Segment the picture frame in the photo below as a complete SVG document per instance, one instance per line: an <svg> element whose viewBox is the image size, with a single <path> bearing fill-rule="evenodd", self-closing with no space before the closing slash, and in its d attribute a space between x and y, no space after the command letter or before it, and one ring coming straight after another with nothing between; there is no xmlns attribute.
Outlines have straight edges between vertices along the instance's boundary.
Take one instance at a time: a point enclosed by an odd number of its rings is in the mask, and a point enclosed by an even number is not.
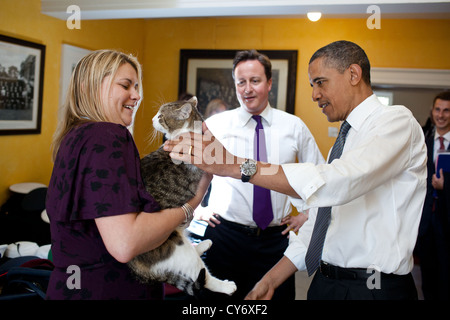
<svg viewBox="0 0 450 320"><path fill-rule="evenodd" d="M87 49L67 44L62 44L61 49L61 62L60 85L60 89L59 106L62 106L66 98L67 91L73 71L78 63L85 55L89 54L92 50Z"/></svg>
<svg viewBox="0 0 450 320"><path fill-rule="evenodd" d="M40 134L41 130L42 108L45 60L45 45L40 44L0 34L0 135Z"/></svg>
<svg viewBox="0 0 450 320"><path fill-rule="evenodd" d="M178 92L180 96L186 93L197 95L199 110L203 115L209 101L216 98L222 99L227 104L229 108L235 108L239 106L235 91L234 81L232 77L233 60L237 52L242 50L216 50L194 49L180 49L180 56L179 81L179 88ZM280 109L292 114L295 112L295 100L298 50L259 50L257 51L268 56L272 64L272 89L269 95L269 102L272 107Z"/></svg>

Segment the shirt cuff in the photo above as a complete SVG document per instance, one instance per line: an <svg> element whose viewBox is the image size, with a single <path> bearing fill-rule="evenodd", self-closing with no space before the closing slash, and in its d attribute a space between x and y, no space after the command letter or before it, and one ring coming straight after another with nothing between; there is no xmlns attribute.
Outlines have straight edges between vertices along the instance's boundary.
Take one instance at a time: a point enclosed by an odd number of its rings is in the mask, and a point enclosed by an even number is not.
<svg viewBox="0 0 450 320"><path fill-rule="evenodd" d="M325 182L315 165L311 163L292 163L290 164L282 164L281 166L290 185L302 199L298 199L290 198L292 204L299 209L304 210L315 206L315 202L316 198L314 194L317 190L325 184Z"/></svg>
<svg viewBox="0 0 450 320"><path fill-rule="evenodd" d="M289 244L287 248L284 253L284 256L288 258L295 266L300 272L306 270L305 257L307 248L300 239L298 235L291 231L289 237Z"/></svg>

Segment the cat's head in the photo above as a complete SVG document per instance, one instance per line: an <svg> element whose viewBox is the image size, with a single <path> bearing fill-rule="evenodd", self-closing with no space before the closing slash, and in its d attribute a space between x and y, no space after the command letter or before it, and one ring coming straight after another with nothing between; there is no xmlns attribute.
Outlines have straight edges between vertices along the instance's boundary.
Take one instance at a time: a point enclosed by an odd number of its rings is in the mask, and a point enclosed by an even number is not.
<svg viewBox="0 0 450 320"><path fill-rule="evenodd" d="M202 133L202 123L203 119L197 109L197 99L195 96L186 101L169 102L161 106L158 112L153 119L153 125L156 130L165 134L167 139L171 139L185 132L191 132Z"/></svg>

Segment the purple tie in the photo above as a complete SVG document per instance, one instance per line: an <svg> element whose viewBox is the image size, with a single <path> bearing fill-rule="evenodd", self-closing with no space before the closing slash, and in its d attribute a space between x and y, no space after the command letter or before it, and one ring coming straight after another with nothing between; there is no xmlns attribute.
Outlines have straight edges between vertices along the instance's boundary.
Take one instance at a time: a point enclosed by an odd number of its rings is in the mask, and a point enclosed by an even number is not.
<svg viewBox="0 0 450 320"><path fill-rule="evenodd" d="M265 188L254 185L253 208L253 219L260 228L264 230L270 223L273 219L273 214L271 201L270 194L270 190ZM251 116L257 123L255 130L254 147L254 156L257 161L267 162L267 158L266 145L264 131L261 120L261 116Z"/></svg>

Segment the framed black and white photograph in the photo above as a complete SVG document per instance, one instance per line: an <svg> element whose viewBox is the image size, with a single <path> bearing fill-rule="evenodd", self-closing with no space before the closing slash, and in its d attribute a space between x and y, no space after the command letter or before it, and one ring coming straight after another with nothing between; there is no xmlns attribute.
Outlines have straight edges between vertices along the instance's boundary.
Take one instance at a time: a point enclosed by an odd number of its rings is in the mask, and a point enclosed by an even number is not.
<svg viewBox="0 0 450 320"><path fill-rule="evenodd" d="M45 54L45 47L44 45L23 40L3 35L0 35L0 135L37 134L41 132L42 103L44 76Z"/></svg>
<svg viewBox="0 0 450 320"><path fill-rule="evenodd" d="M235 91L234 81L232 77L233 59L239 50L214 50L180 49L179 94L189 93L197 96L199 103L199 110L203 115L208 102L216 98L224 100L230 108L235 108L239 106ZM271 106L285 111L294 114L295 108L295 98L297 67L297 60L298 54L297 50L257 50L268 56L272 64L272 87L269 97L269 102Z"/></svg>

